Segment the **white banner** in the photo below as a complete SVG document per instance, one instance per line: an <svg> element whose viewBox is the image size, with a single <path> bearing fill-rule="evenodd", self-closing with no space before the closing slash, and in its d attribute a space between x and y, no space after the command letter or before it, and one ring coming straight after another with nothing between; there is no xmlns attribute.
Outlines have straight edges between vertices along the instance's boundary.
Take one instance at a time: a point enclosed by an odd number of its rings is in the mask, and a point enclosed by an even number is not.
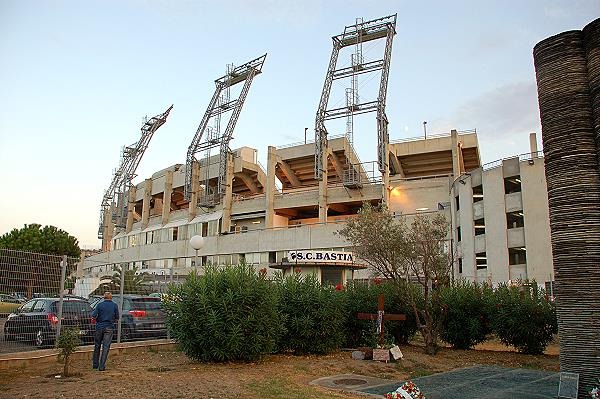
<svg viewBox="0 0 600 399"><path fill-rule="evenodd" d="M317 250L307 251L304 250L300 251L289 251L287 256L289 262L310 263L345 263L350 264L354 263L354 258L352 252L328 251L321 251Z"/></svg>

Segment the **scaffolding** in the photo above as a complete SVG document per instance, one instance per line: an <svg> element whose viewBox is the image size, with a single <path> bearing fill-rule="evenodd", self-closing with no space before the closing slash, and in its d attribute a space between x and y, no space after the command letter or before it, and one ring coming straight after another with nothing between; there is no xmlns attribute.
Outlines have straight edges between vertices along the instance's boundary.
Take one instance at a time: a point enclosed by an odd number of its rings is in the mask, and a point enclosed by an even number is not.
<svg viewBox="0 0 600 399"><path fill-rule="evenodd" d="M114 171L113 178L109 187L105 192L102 200L98 236L99 239L104 239L104 231L109 222L114 223L115 227L120 228L125 227L127 216L127 202L126 194L130 189L132 180L136 177L135 172L154 134L166 121L173 106L172 104L165 112L149 119L145 116L141 131L141 138L135 143L122 149L119 167ZM112 217L110 221L105 217L111 208L113 208Z"/></svg>
<svg viewBox="0 0 600 399"><path fill-rule="evenodd" d="M228 64L226 74L215 81L216 89L205 113L197 129L193 139L187 151L184 192L185 197L189 202L191 198L193 179L193 165L197 161L196 154L203 153L205 159L200 164L204 171L203 181L204 190L203 194L198 196L198 206L212 207L221 201L221 197L225 194L227 167L227 163L231 152L229 145L235 126L254 77L261 72L267 53L238 67ZM210 170L211 149L219 147L219 172L216 184L211 185ZM231 100L230 95L230 88L243 82L245 82L237 99ZM232 112L224 132L221 132L221 118L223 113Z"/></svg>
<svg viewBox="0 0 600 399"><path fill-rule="evenodd" d="M353 142L354 136L353 119L355 115L371 112L377 112L378 152L378 167L383 174L387 168L387 148L389 141L388 122L385 110L391 53L396 24L397 14L389 16L365 22L358 17L354 25L346 26L343 33L333 37L333 48L315 120L315 164L314 168L315 179L322 180L323 176L323 160L327 155L327 131L324 121L347 117L346 135ZM375 101L360 102L358 94L358 75L377 72L381 71L378 97ZM351 87L346 90L346 106L339 108L327 109L333 81L344 78L351 78ZM362 43L385 38L385 47L383 58L365 62L363 57L362 48ZM347 67L336 69L340 50L349 46L355 46L355 52L352 56L351 65ZM349 168L355 168L350 163ZM350 172L349 176L355 174Z"/></svg>

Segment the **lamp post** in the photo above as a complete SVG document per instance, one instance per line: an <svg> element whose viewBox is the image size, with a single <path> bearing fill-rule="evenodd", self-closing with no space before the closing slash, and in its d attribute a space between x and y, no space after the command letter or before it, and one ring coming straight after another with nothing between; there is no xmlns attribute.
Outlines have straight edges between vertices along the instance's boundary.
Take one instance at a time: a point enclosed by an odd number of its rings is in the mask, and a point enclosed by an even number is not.
<svg viewBox="0 0 600 399"><path fill-rule="evenodd" d="M204 247L204 239L202 236L198 235L194 235L190 240L190 245L195 251L195 267L198 268L198 251Z"/></svg>

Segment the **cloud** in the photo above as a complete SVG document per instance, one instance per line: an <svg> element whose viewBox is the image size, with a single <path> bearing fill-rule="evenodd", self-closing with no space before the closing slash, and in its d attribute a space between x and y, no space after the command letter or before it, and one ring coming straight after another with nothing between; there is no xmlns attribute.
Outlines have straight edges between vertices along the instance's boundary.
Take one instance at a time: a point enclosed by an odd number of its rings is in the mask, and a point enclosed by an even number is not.
<svg viewBox="0 0 600 399"><path fill-rule="evenodd" d="M483 163L509 156L529 152L528 134L532 132L538 132L538 142L541 138L541 129L537 98L537 89L534 82L520 82L500 86L481 95L471 99L459 106L448 116L432 121L437 130L464 129L477 128Z"/></svg>

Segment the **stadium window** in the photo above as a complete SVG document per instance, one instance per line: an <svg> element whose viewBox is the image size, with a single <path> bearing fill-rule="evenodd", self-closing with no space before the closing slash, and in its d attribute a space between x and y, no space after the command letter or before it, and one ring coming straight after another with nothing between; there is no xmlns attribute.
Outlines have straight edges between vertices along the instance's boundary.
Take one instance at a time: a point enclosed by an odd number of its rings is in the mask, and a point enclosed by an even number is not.
<svg viewBox="0 0 600 399"><path fill-rule="evenodd" d="M507 226L508 229L524 227L524 215L522 211L518 211L514 212L510 212L506 214Z"/></svg>
<svg viewBox="0 0 600 399"><path fill-rule="evenodd" d="M476 253L476 267L478 270L487 268L487 257L486 252L479 252L481 253Z"/></svg>
<svg viewBox="0 0 600 399"><path fill-rule="evenodd" d="M504 182L505 194L509 194L519 192L521 192L521 180L519 175L515 176L513 176L505 178L504 177Z"/></svg>
<svg viewBox="0 0 600 399"><path fill-rule="evenodd" d="M483 200L483 185L473 186L473 203L478 202Z"/></svg>
<svg viewBox="0 0 600 399"><path fill-rule="evenodd" d="M518 247L516 248L509 248L509 265L513 265L526 264L526 251L525 247Z"/></svg>

